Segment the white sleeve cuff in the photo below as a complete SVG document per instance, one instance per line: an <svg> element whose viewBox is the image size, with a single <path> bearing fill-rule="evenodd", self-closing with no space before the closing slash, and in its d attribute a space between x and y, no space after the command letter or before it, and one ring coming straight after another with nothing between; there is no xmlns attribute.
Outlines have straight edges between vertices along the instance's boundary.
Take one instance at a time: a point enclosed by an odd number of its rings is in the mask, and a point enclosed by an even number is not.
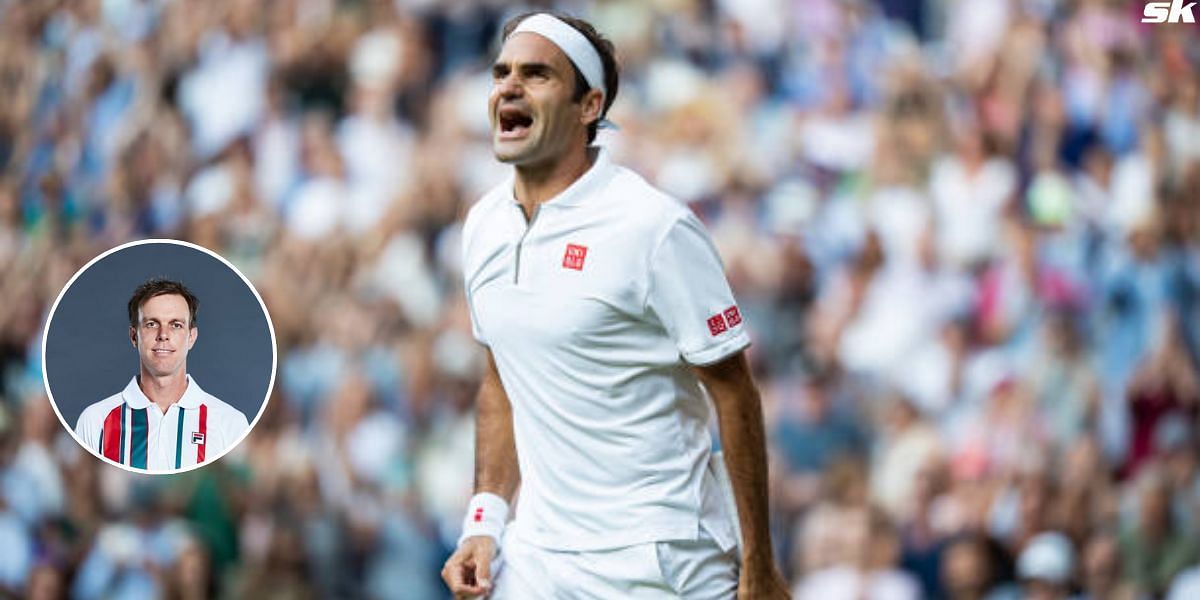
<svg viewBox="0 0 1200 600"><path fill-rule="evenodd" d="M715 363L734 354L739 351L749 347L751 343L748 334L744 331L738 331L736 335L718 344L682 354L683 358L690 364L697 366L704 366Z"/></svg>

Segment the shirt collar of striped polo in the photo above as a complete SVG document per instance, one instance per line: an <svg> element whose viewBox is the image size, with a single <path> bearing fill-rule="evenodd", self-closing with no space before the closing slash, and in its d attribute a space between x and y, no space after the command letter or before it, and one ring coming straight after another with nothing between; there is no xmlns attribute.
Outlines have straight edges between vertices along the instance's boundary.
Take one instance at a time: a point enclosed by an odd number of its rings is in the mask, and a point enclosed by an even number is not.
<svg viewBox="0 0 1200 600"><path fill-rule="evenodd" d="M584 202L595 191L599 188L599 184L605 179L605 175L610 169L611 164L607 149L602 146L595 146L597 153L595 161L587 171L564 190L554 197L542 203L542 205L555 206L577 206ZM514 192L515 178L508 185L509 200L515 205L519 205Z"/></svg>
<svg viewBox="0 0 1200 600"><path fill-rule="evenodd" d="M122 393L122 399L133 409L138 410L148 408L152 403L139 386L137 376L134 376ZM176 403L183 409L193 409L199 407L202 402L204 393L192 377L186 374L188 384L183 395Z"/></svg>

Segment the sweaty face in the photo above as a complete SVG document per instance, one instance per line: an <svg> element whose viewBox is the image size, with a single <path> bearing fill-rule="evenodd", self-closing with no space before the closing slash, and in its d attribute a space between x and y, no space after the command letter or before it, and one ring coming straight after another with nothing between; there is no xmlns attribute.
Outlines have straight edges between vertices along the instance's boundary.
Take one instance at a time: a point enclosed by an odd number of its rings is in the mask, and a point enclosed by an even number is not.
<svg viewBox="0 0 1200 600"><path fill-rule="evenodd" d="M143 371L156 378L186 371L186 358L197 337L198 330L190 326L190 312L186 301L181 295L165 294L150 298L141 305L137 327L130 330L131 339L138 351Z"/></svg>
<svg viewBox="0 0 1200 600"><path fill-rule="evenodd" d="M534 166L551 162L573 145L582 146L586 143L586 125L595 115L584 116L584 107L589 103L572 101L575 89L574 67L564 53L550 41L537 34L525 32L509 36L493 66L493 84L489 100L489 114L492 132L493 151L499 161L519 166Z"/></svg>

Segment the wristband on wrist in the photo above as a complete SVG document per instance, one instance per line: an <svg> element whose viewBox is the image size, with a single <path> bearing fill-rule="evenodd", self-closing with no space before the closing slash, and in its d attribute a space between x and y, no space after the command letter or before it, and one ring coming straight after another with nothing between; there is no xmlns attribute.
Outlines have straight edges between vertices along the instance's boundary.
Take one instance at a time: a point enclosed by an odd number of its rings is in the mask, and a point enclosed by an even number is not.
<svg viewBox="0 0 1200 600"><path fill-rule="evenodd" d="M468 537L481 536L490 536L495 541L497 550L500 546L501 537L508 517L509 507L507 502L496 494L484 492L477 494L471 498L468 509L463 521L462 532L457 544L459 547Z"/></svg>

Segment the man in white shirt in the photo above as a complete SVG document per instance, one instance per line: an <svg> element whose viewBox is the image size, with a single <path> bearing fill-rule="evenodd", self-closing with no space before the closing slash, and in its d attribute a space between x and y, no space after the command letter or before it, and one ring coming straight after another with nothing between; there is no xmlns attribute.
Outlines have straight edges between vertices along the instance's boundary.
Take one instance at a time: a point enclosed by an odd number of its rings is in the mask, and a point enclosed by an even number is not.
<svg viewBox="0 0 1200 600"><path fill-rule="evenodd" d="M441 573L456 598L490 593L492 598L579 597L785 598L788 589L774 565L767 523L767 475L761 406L743 351L750 343L717 254L701 224L689 210L589 145L618 88L612 45L582 20L543 14L515 18L506 25L503 46L494 66L489 108L496 158L514 166L514 176L487 194L470 212L463 229L465 291L476 338L487 347L487 364L477 402L476 483L458 548ZM711 461L708 391L714 405L732 485L718 462ZM521 489L515 522L505 525L519 483Z"/></svg>
<svg viewBox="0 0 1200 600"><path fill-rule="evenodd" d="M140 364L139 372L122 391L87 407L79 417L75 432L86 448L115 463L149 471L171 471L186 468L216 459L240 440L250 425L242 412L204 391L187 372L187 355L198 337L197 316L199 301L181 282L153 278L137 288L128 304L130 342L138 352Z"/></svg>

